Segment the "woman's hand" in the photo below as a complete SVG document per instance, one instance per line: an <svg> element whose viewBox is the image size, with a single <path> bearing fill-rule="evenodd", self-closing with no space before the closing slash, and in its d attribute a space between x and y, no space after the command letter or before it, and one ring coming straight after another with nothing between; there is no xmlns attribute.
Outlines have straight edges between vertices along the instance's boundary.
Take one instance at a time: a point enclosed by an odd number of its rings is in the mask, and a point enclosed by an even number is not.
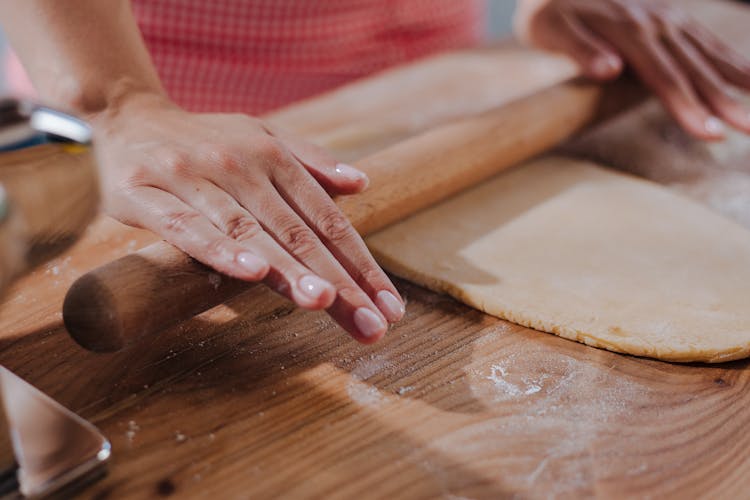
<svg viewBox="0 0 750 500"><path fill-rule="evenodd" d="M352 167L339 164L318 148L271 128L258 119L242 115L187 113L159 95L150 94L134 96L92 117L106 212L127 224L151 230L201 262L225 274L248 281L262 281L303 308L326 309L340 325L361 342L374 342L386 332L388 323L400 320L405 307L396 289L372 257L359 236L329 195L361 192L369 183L365 175Z"/></svg>
<svg viewBox="0 0 750 500"><path fill-rule="evenodd" d="M740 102L736 88L750 90L750 62L679 8L659 0L547 0L544 4L538 0L525 0L539 4L527 15L521 17L520 32L533 44L542 48L563 52L577 61L587 76L599 80L616 79L626 64L631 66L642 80L660 99L685 130L701 139L715 140L723 137L722 121L750 134L750 109Z"/></svg>

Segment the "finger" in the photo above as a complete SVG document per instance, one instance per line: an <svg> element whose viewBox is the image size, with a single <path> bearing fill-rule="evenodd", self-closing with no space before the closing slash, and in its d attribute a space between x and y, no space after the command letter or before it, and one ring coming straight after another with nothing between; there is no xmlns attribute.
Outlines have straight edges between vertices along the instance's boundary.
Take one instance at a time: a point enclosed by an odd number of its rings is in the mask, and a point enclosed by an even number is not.
<svg viewBox="0 0 750 500"><path fill-rule="evenodd" d="M299 175L291 175L277 182L279 191L286 201L314 232L349 275L370 298L389 322L393 323L401 320L405 312L403 300L394 285L372 256L365 244L348 219L331 200L327 198L320 187L315 185L314 180L298 169Z"/></svg>
<svg viewBox="0 0 750 500"><path fill-rule="evenodd" d="M703 54L727 81L739 87L750 90L750 60L725 43L708 29L696 22L690 22L682 32Z"/></svg>
<svg viewBox="0 0 750 500"><path fill-rule="evenodd" d="M564 53L575 60L581 68L585 76L597 80L610 80L618 77L623 69L623 63L616 51L599 37L591 32L574 17L563 13L557 13L555 29L544 30L544 39L540 40L546 48Z"/></svg>
<svg viewBox="0 0 750 500"><path fill-rule="evenodd" d="M184 203L173 195L155 187L138 187L135 202L129 204L135 210L131 218L138 221L138 225L162 236L168 241L202 263L224 274L247 281L259 281L265 278L269 271L269 263L249 249L223 234L202 214Z"/></svg>
<svg viewBox="0 0 750 500"><path fill-rule="evenodd" d="M257 213L260 221L271 236L288 252L335 287L337 294L334 302L328 309L328 313L347 331L358 340L365 342L375 342L386 333L388 325L385 319L366 293L356 284L352 278L328 250L316 235L278 193L269 191L264 201L263 215L253 206L259 202L255 199L242 200L242 204L252 212ZM321 197L329 199L324 192Z"/></svg>
<svg viewBox="0 0 750 500"><path fill-rule="evenodd" d="M616 34L619 41L618 47L628 63L632 66L645 85L659 97L666 108L683 128L696 137L705 140L718 140L723 138L723 127L720 121L711 114L697 97L688 77L679 66L654 34L646 33L636 36L621 31Z"/></svg>
<svg viewBox="0 0 750 500"><path fill-rule="evenodd" d="M237 167L243 162L231 161L223 171L233 173L233 176L220 175L221 169L216 170L211 180L239 203L248 212L255 215L262 226L288 253L333 284L337 293L334 304L328 311L343 327L359 340L368 342L375 341L387 331L387 323L366 294L362 291L310 229L289 206L265 176L260 182L250 169ZM289 151L275 138L269 139L274 142L266 143L266 172L271 173L293 169L310 176ZM342 313L339 304L350 295L355 297L348 302L354 306L349 314ZM323 193L322 198L331 201L317 182L312 183Z"/></svg>
<svg viewBox="0 0 750 500"><path fill-rule="evenodd" d="M275 291L295 302L298 306L313 310L326 309L334 302L336 293L333 285L316 275L291 256L267 234L257 220L234 199L227 193L214 184L204 179L192 179L189 183L181 182L170 182L170 189L195 210L205 215L220 232L242 247L248 249L268 263L269 270L263 281ZM269 182L268 189L273 189Z"/></svg>
<svg viewBox="0 0 750 500"><path fill-rule="evenodd" d="M385 334L388 328L387 321L370 298L354 280L323 244L316 235L280 196L275 209L276 215L268 220L268 230L285 248L312 269L331 282L337 290L336 300L328 309L329 314L346 330L359 340L368 342L377 340Z"/></svg>
<svg viewBox="0 0 750 500"><path fill-rule="evenodd" d="M269 134L280 140L290 151L294 156L323 187L331 196L335 195L356 194L366 189L369 184L369 179L365 173L348 164L337 162L326 150L270 125L262 124Z"/></svg>
<svg viewBox="0 0 750 500"><path fill-rule="evenodd" d="M702 53L676 30L669 30L665 39L674 55L685 70L689 73L693 85L710 109L721 119L743 131L750 132L750 111L733 95L733 91L721 77L715 68L708 63Z"/></svg>

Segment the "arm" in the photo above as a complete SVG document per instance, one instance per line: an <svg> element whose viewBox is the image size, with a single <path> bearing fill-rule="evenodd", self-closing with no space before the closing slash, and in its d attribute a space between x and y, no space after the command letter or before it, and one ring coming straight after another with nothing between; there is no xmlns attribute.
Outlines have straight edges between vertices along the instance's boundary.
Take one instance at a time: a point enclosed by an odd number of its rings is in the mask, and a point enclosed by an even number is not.
<svg viewBox="0 0 750 500"><path fill-rule="evenodd" d="M167 98L142 40L127 0L10 0L0 3L0 19L44 101L82 113L93 125L105 211L127 224L150 229L198 260L223 273L250 281L261 280L302 307L325 310L358 340L371 343L384 335L388 323L397 321L403 314L403 302L392 283L377 265L357 233L332 201L329 194L354 193L366 188L367 178L354 168L336 163L326 152L246 115L197 114L184 111Z"/></svg>
<svg viewBox="0 0 750 500"><path fill-rule="evenodd" d="M105 2L93 0L64 0L60 1L40 0L24 1L13 0L0 3L0 17L3 21L3 28L22 61L42 100L84 115L89 115L111 109L121 101L138 94L152 94L165 97L164 91L140 35L128 1L124 0L109 0Z"/></svg>
<svg viewBox="0 0 750 500"><path fill-rule="evenodd" d="M750 109L743 105L735 89L750 90L750 61L728 46L709 30L702 26L674 3L661 0L520 0L516 20L516 31L523 40L536 46L565 53L577 61L586 76L600 80L616 78L628 64L647 87L651 89L685 130L701 139L714 140L723 138L723 122L750 134Z"/></svg>

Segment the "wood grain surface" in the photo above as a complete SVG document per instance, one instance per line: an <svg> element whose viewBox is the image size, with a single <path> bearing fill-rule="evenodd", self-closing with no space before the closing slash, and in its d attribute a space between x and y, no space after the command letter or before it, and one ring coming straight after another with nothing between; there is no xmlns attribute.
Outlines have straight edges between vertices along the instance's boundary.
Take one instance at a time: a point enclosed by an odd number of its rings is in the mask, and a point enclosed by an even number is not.
<svg viewBox="0 0 750 500"><path fill-rule="evenodd" d="M397 282L409 302L407 317L378 346L361 346L348 339L325 315L301 311L259 287L181 326L117 354L90 354L74 344L61 325L61 302L67 287L83 272L155 241L155 236L101 218L69 253L52 261L16 284L0 307L0 362L100 427L113 443L114 452L109 477L81 494L92 498L143 498L173 495L224 498L324 497L499 498L602 497L743 497L750 487L750 399L750 366L747 361L719 366L682 366L613 354L505 323L409 284ZM570 148L649 176L695 197L750 226L750 158L747 139L735 138L726 145L709 147L688 141L656 108L647 107L579 140ZM376 79L382 90L375 96L390 115L381 123L395 125L385 134L363 134L362 143L411 134L412 107L400 105L404 80L417 74L404 69ZM463 70L463 56L453 55L427 63L438 66L429 85L452 89L507 78L508 68L476 63L477 79ZM748 8L718 1L696 2L702 17L750 48ZM318 142L349 136L348 124L365 122L353 107L348 117L321 127ZM315 138L315 120L329 115L313 100L300 106L299 132ZM356 138L339 141L337 152L355 159L369 149ZM466 53L469 59L494 57L492 50ZM282 114L291 129L295 123L293 107ZM444 119L446 115L426 113L431 116L419 128ZM366 113L375 117L380 107L369 102ZM476 112L474 101L463 99L467 111ZM455 101L453 117L464 109ZM493 83L482 94L492 96Z"/></svg>

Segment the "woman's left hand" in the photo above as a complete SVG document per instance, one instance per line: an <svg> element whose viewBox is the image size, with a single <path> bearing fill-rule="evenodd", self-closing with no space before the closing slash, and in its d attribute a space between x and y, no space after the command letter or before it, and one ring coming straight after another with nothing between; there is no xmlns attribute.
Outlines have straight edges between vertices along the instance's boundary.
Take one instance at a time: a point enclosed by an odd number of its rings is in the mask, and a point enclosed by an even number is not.
<svg viewBox="0 0 750 500"><path fill-rule="evenodd" d="M668 110L686 131L700 139L717 140L723 137L723 122L750 134L750 110L739 98L738 89L750 90L750 61L731 48L680 8L661 0L548 0L530 15L520 29L530 43L539 47L564 53L578 62L586 76L598 80L608 80L618 77L626 64L631 67L647 87L659 97Z"/></svg>

